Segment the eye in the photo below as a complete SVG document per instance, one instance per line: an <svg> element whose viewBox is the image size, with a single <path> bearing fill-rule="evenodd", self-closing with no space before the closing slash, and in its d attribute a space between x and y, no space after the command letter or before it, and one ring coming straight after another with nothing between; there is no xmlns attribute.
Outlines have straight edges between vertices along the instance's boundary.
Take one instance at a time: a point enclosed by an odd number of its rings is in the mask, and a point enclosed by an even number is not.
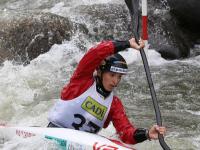
<svg viewBox="0 0 200 150"><path fill-rule="evenodd" d="M121 79L122 77L122 75L118 75L118 79Z"/></svg>
<svg viewBox="0 0 200 150"><path fill-rule="evenodd" d="M113 77L115 76L115 73L110 72L110 76Z"/></svg>

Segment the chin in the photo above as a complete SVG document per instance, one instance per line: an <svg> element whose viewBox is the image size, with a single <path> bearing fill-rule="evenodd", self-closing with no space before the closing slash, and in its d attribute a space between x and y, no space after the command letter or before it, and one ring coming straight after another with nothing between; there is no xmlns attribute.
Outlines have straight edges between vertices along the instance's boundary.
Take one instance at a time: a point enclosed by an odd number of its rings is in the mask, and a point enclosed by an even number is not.
<svg viewBox="0 0 200 150"><path fill-rule="evenodd" d="M115 88L111 88L109 89L105 89L109 92L113 92L111 91Z"/></svg>

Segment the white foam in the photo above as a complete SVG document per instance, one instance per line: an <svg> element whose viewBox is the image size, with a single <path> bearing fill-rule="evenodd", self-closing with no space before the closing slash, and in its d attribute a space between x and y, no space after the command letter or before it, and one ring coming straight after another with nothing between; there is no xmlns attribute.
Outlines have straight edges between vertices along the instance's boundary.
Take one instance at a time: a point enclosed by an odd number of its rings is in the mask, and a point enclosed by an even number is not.
<svg viewBox="0 0 200 150"><path fill-rule="evenodd" d="M200 111L195 111L187 110L185 111L195 115L200 116Z"/></svg>
<svg viewBox="0 0 200 150"><path fill-rule="evenodd" d="M156 66L164 65L165 64L170 62L162 58L160 54L156 51L152 49L147 49L149 50L145 50L145 51L149 65ZM137 62L142 63L142 59L139 51L134 49L129 48L128 51L119 52L122 54L122 55L126 60L128 64L136 63Z"/></svg>
<svg viewBox="0 0 200 150"><path fill-rule="evenodd" d="M70 75L74 68L71 64L77 63L81 57L81 53L77 47L71 42L65 42L60 45L54 45L48 53L42 54L38 57L30 62L30 64L26 66L20 65L13 65L11 61L4 62L4 66L0 69L0 110L0 119L6 116L6 120L12 122L16 124L20 124L39 125L47 123L47 113L50 106L53 102L52 98L58 98L60 95L60 91L63 86L69 79Z"/></svg>

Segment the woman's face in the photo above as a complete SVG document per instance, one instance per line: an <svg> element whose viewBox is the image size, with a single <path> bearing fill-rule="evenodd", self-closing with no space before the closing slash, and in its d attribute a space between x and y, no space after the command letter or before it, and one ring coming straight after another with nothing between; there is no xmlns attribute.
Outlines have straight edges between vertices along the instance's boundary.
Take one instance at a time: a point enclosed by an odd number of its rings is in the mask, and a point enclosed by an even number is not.
<svg viewBox="0 0 200 150"><path fill-rule="evenodd" d="M117 86L121 80L122 74L118 73L110 72L104 72L102 76L102 83L105 89L105 90L110 91L112 91L116 86L117 88Z"/></svg>

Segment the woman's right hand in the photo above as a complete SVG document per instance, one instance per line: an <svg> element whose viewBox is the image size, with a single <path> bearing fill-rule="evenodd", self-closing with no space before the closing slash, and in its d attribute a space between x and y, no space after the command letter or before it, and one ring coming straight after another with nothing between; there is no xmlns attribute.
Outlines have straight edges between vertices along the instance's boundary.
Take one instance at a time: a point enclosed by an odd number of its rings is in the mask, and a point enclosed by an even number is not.
<svg viewBox="0 0 200 150"><path fill-rule="evenodd" d="M158 139L158 133L164 136L166 133L166 128L162 126L159 127L158 125L153 125L149 130L149 135L148 135L150 140L153 139L153 140Z"/></svg>

